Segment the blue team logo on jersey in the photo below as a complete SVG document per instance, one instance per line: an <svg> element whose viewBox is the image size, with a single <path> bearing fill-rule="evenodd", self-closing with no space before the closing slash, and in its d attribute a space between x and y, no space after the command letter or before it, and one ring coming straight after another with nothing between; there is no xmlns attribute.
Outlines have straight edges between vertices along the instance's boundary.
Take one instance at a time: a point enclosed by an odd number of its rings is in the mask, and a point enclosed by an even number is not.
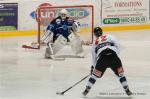
<svg viewBox="0 0 150 99"><path fill-rule="evenodd" d="M68 29L67 25L62 25L62 27L65 31L66 30Z"/></svg>

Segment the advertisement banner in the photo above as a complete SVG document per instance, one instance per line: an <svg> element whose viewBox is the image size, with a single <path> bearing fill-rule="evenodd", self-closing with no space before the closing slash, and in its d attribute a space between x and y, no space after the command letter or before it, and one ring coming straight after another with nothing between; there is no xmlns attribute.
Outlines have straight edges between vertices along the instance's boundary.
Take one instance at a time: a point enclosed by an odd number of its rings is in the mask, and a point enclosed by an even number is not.
<svg viewBox="0 0 150 99"><path fill-rule="evenodd" d="M0 3L0 31L5 31L18 30L18 3Z"/></svg>
<svg viewBox="0 0 150 99"><path fill-rule="evenodd" d="M148 23L149 17L149 5L148 0L147 1L143 0L102 0L102 21L103 25L107 25L111 24L116 25L125 25L140 24L144 24Z"/></svg>
<svg viewBox="0 0 150 99"><path fill-rule="evenodd" d="M149 1L149 24L150 22L150 0Z"/></svg>

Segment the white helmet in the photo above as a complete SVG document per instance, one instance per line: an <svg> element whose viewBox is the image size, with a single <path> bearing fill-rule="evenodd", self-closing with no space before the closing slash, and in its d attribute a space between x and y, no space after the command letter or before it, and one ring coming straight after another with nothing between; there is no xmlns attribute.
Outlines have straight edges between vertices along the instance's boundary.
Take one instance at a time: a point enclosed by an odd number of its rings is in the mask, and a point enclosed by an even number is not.
<svg viewBox="0 0 150 99"><path fill-rule="evenodd" d="M66 9L63 9L59 12L62 14L66 14L67 16L68 12Z"/></svg>
<svg viewBox="0 0 150 99"><path fill-rule="evenodd" d="M60 11L61 17L63 20L67 18L66 17L68 16L68 11L65 9L63 9Z"/></svg>

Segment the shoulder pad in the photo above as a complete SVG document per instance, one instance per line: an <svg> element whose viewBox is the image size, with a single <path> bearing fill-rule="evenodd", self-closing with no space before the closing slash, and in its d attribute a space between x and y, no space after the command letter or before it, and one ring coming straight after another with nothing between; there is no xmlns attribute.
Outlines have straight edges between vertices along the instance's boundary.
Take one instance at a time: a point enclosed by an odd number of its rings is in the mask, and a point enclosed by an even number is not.
<svg viewBox="0 0 150 99"><path fill-rule="evenodd" d="M59 15L58 17L52 20L51 23L52 24L54 24L58 18L59 19L61 20L61 17Z"/></svg>

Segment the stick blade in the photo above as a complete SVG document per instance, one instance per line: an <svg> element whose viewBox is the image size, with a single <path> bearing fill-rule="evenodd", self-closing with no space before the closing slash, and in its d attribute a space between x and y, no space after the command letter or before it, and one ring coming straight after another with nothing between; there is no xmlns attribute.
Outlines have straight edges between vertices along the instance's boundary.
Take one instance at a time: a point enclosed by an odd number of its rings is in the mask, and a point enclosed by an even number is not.
<svg viewBox="0 0 150 99"><path fill-rule="evenodd" d="M64 93L62 92L56 92L57 95L64 95Z"/></svg>
<svg viewBox="0 0 150 99"><path fill-rule="evenodd" d="M22 45L22 48L31 49L39 49L39 47L34 47L26 45Z"/></svg>

